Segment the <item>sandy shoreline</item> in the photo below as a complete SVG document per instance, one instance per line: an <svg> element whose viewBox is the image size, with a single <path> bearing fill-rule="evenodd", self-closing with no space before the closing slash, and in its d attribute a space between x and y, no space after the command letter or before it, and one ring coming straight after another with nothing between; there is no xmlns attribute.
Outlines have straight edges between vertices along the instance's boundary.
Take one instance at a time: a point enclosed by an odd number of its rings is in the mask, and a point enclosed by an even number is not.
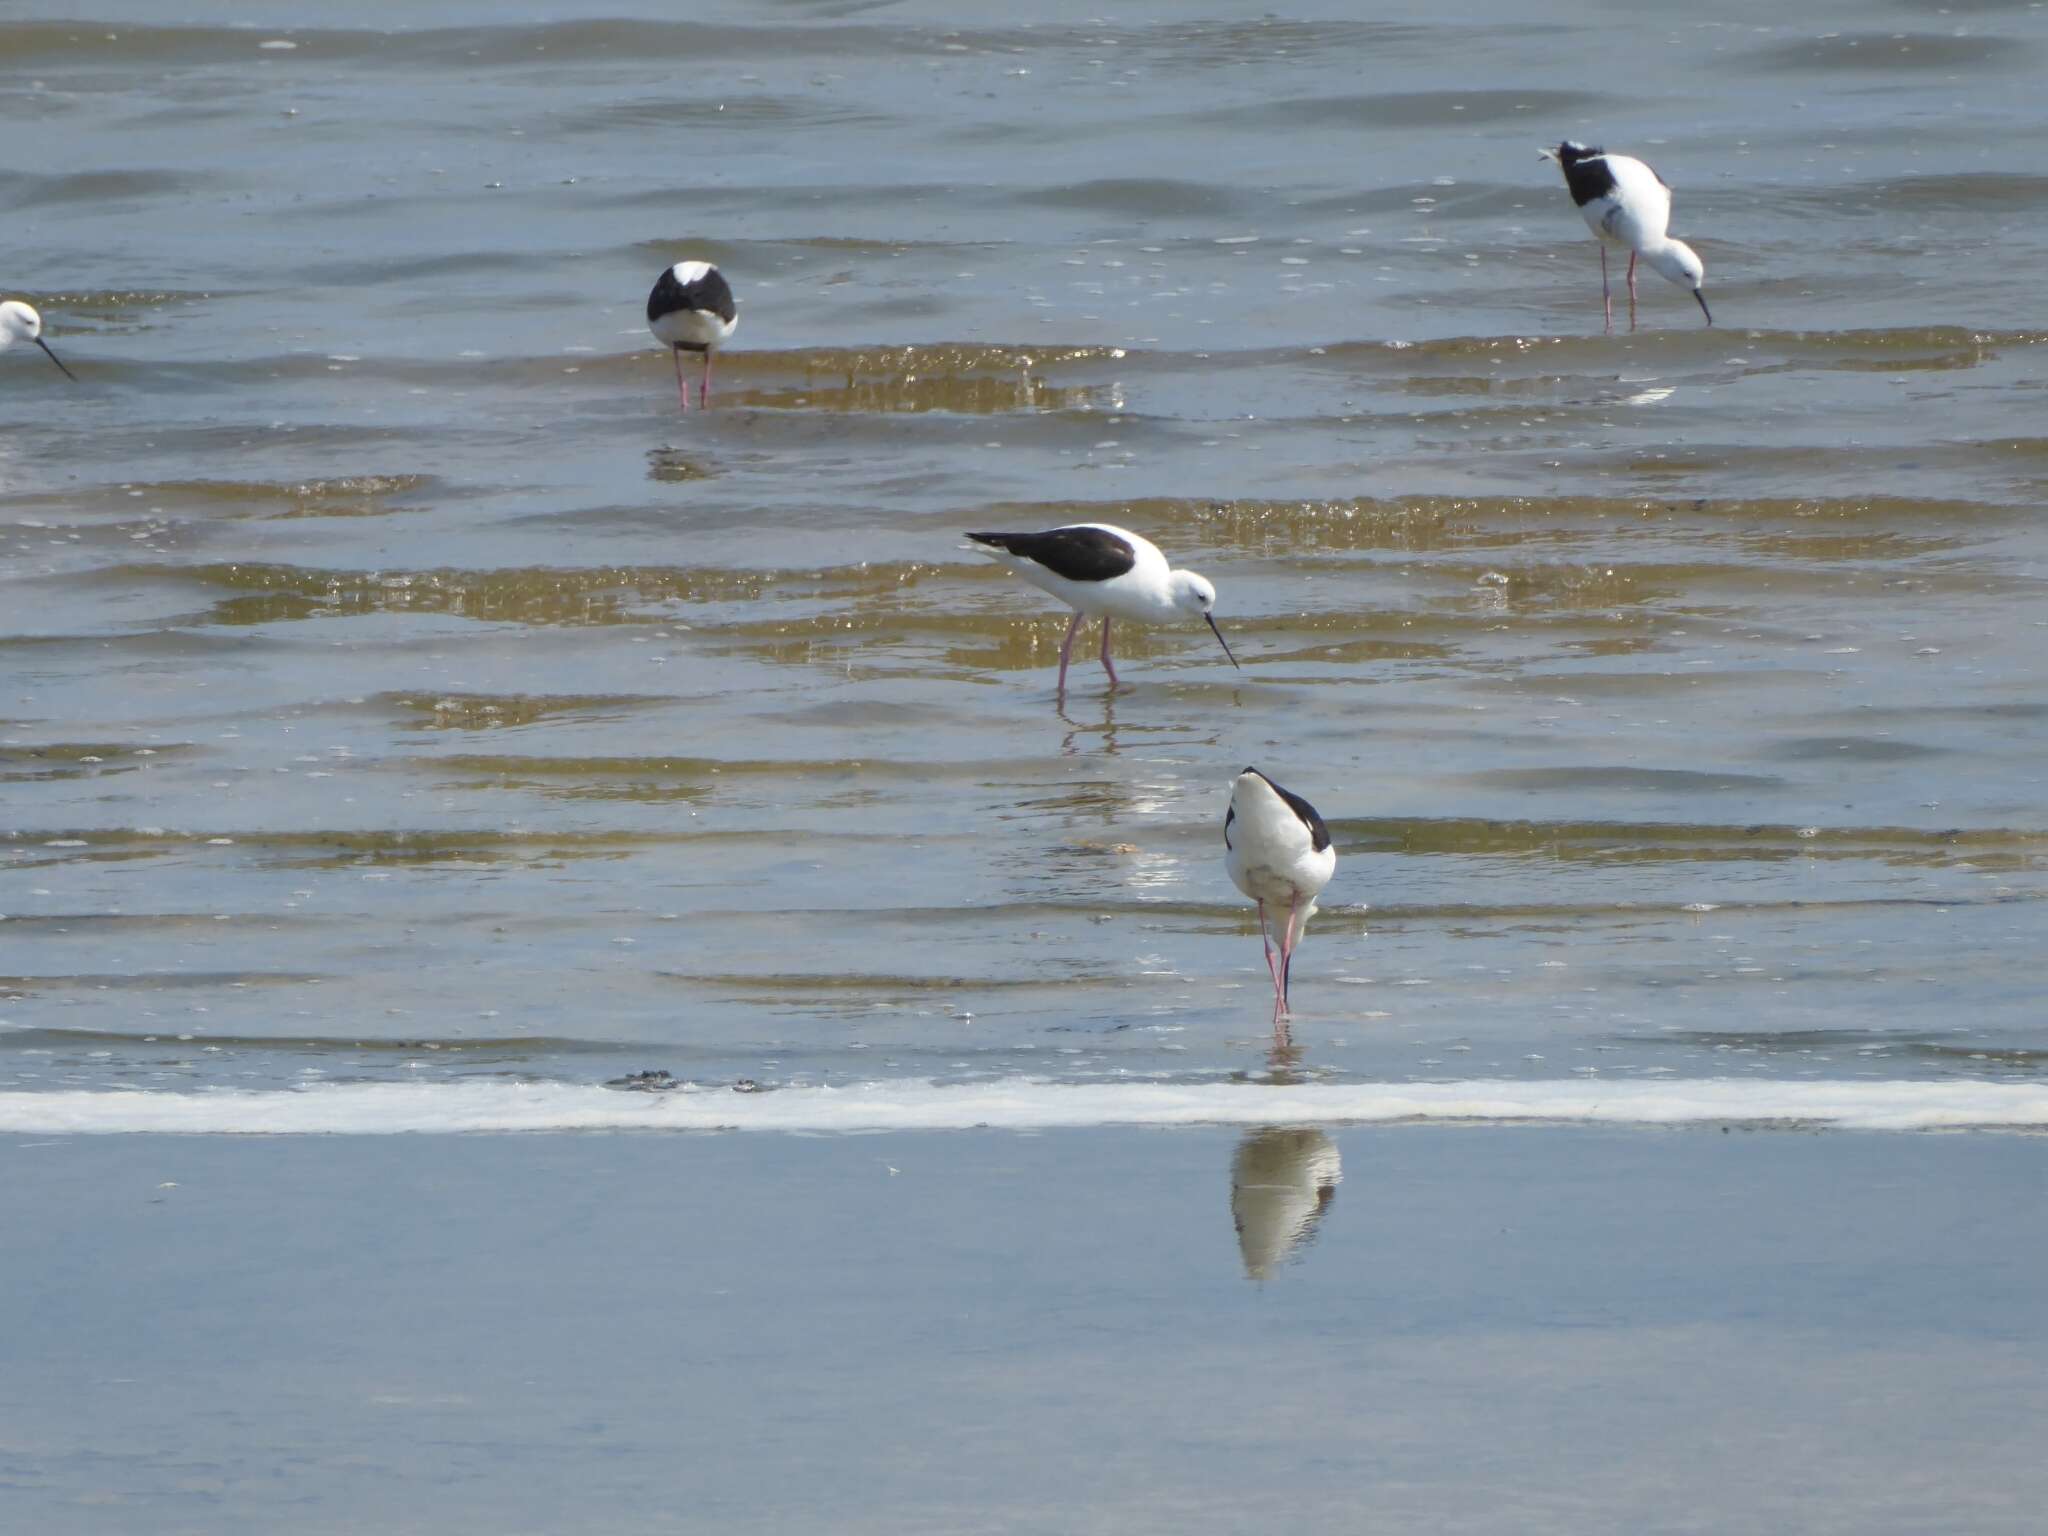
<svg viewBox="0 0 2048 1536"><path fill-rule="evenodd" d="M2048 1491L2031 1438L2047 1398L2038 1144L2029 1137L1434 1128L1348 1129L1294 1145L1221 1129L871 1135L6 1139L4 1291L14 1325L0 1334L0 1488L25 1528L45 1532L1245 1531L1284 1514L1291 1529L2027 1531Z"/></svg>

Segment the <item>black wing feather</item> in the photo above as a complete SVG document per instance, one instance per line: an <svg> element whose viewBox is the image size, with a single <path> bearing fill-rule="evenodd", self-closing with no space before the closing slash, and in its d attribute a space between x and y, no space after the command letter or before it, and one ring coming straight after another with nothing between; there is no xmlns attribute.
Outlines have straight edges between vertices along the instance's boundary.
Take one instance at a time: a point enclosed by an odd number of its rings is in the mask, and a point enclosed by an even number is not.
<svg viewBox="0 0 2048 1536"><path fill-rule="evenodd" d="M1576 205L1582 208L1594 200L1614 194L1616 181L1607 162L1604 150L1598 147L1589 147L1568 140L1559 146L1557 157Z"/></svg>
<svg viewBox="0 0 2048 1536"><path fill-rule="evenodd" d="M1136 551L1127 540L1100 528L1076 525L1031 533L968 533L969 539L1033 561L1059 577L1078 582L1101 582L1127 574L1136 564Z"/></svg>
<svg viewBox="0 0 2048 1536"><path fill-rule="evenodd" d="M736 307L730 287L715 265L693 282L685 284L678 280L673 267L665 270L651 292L647 303L647 319L650 324L666 315L680 311L696 311L716 314L721 321L730 322L736 317Z"/></svg>

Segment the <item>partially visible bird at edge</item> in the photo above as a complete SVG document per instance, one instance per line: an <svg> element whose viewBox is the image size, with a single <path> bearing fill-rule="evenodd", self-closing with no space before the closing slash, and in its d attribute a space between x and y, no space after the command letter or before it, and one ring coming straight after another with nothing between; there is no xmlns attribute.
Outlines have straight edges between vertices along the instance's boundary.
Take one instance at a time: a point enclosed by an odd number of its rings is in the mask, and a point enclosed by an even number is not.
<svg viewBox="0 0 2048 1536"><path fill-rule="evenodd" d="M40 348L67 378L76 382L76 378L49 346L42 336L43 323L39 312L26 302L18 300L0 301L0 351L17 342L32 342Z"/></svg>

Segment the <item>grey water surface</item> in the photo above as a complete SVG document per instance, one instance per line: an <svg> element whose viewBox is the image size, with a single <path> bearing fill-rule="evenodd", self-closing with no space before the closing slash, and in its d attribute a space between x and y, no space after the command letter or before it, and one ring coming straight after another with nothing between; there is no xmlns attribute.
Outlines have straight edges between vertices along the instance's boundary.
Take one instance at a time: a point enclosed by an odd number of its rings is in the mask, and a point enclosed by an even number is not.
<svg viewBox="0 0 2048 1536"><path fill-rule="evenodd" d="M1497 1536L1792 1530L1842 1536L2035 1532L2048 1476L2033 1448L2048 1395L2039 1157L2030 1138L1351 1127L1321 1149L1344 1177L1305 1248L1248 1282L1233 1229L1256 1139L1211 1127L1166 1134L1096 1128L1045 1136L87 1137L11 1156L0 1221L36 1231L42 1261L11 1290L37 1322L0 1331L0 1501L19 1528L55 1536L820 1532L929 1536L1426 1530Z"/></svg>

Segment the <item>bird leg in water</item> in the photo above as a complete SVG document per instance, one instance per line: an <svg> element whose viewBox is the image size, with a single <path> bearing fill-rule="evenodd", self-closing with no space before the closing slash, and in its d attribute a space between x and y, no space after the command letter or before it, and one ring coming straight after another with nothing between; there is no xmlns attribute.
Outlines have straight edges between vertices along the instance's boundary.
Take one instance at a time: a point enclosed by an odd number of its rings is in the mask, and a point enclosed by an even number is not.
<svg viewBox="0 0 2048 1536"><path fill-rule="evenodd" d="M704 359L699 400L700 407L708 407L710 384L712 368L712 352L707 348L704 354Z"/></svg>
<svg viewBox="0 0 2048 1536"><path fill-rule="evenodd" d="M1600 245L1603 289L1603 307L1606 331L1612 333L1612 305L1605 244Z"/></svg>
<svg viewBox="0 0 2048 1536"><path fill-rule="evenodd" d="M1111 619L1105 614L1102 623L1102 635L1100 659L1112 688L1118 686L1118 679L1111 660L1110 651Z"/></svg>
<svg viewBox="0 0 2048 1536"><path fill-rule="evenodd" d="M1298 891L1291 895L1287 920L1282 937L1279 982L1283 1009L1286 1003L1291 975L1291 957L1299 937L1299 925L1300 897Z"/></svg>
<svg viewBox="0 0 2048 1536"><path fill-rule="evenodd" d="M1627 273L1627 284L1629 296L1629 318L1631 331L1635 331L1637 324L1637 301L1636 278L1637 253L1632 250Z"/></svg>
<svg viewBox="0 0 2048 1536"><path fill-rule="evenodd" d="M1275 990L1276 1018L1280 1010L1282 997L1282 985L1279 971L1276 965L1274 952L1268 929L1268 923L1263 900L1256 902L1266 960Z"/></svg>
<svg viewBox="0 0 2048 1536"><path fill-rule="evenodd" d="M1062 644L1060 655L1060 665L1057 692L1059 696L1063 698L1073 642L1083 623L1083 615L1076 609Z"/></svg>
<svg viewBox="0 0 2048 1536"><path fill-rule="evenodd" d="M683 372L682 350L680 346L672 347L673 351L682 412L687 413L690 408L690 398Z"/></svg>

